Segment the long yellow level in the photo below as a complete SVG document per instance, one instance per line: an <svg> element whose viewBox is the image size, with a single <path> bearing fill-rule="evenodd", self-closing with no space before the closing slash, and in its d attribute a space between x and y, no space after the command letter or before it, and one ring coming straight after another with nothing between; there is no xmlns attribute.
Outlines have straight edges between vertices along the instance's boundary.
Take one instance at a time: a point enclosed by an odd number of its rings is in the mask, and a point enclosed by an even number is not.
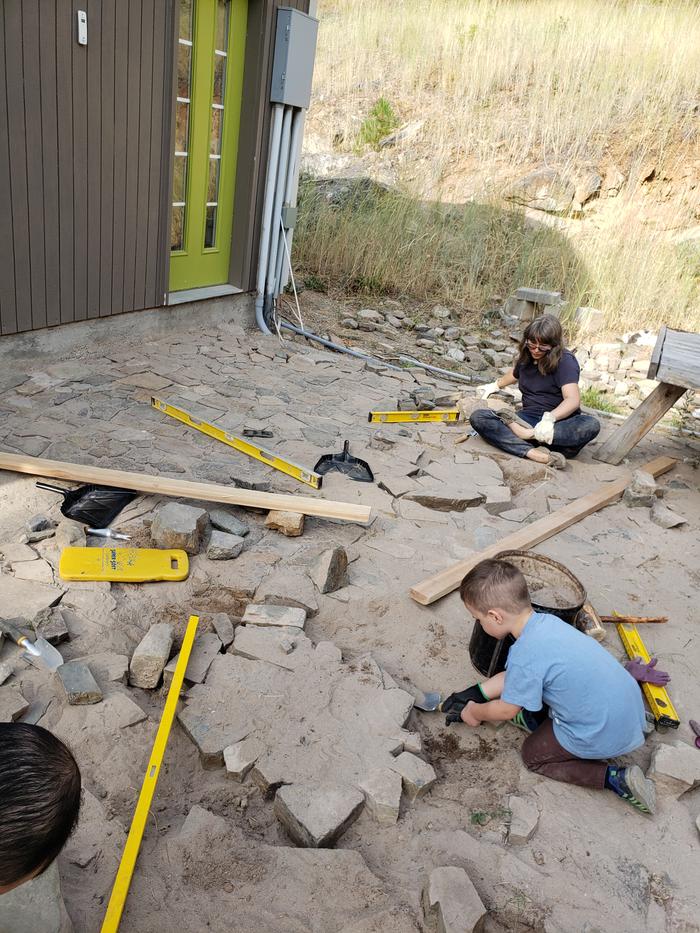
<svg viewBox="0 0 700 933"><path fill-rule="evenodd" d="M151 402L152 407L189 426L247 455L316 489L322 488L322 476L312 470L307 469L281 457L276 453L253 444L244 438L233 435L213 425L195 418L187 412L152 396Z"/></svg>
<svg viewBox="0 0 700 933"><path fill-rule="evenodd" d="M117 933L130 886L148 817L182 685L200 617L192 615L189 619L178 661L169 690L136 807L101 929L101 933Z"/></svg>
<svg viewBox="0 0 700 933"><path fill-rule="evenodd" d="M369 411L368 416L368 423L407 423L452 422L459 420L459 409L435 409L428 411L411 410L401 411Z"/></svg>
<svg viewBox="0 0 700 933"><path fill-rule="evenodd" d="M680 719L665 688L657 685L642 683L641 686L650 709L658 726L669 728L678 728L680 724ZM617 623L617 629L629 659L639 658L647 664L650 660L650 656L635 625L628 623Z"/></svg>

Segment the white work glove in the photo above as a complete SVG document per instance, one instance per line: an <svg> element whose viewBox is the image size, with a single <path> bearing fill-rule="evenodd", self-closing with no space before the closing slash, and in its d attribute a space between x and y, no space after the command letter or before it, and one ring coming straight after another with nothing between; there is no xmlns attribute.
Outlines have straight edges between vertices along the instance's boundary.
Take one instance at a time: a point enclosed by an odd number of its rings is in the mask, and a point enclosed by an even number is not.
<svg viewBox="0 0 700 933"><path fill-rule="evenodd" d="M545 412L542 416L541 420L534 426L534 438L541 443L551 445L553 441L555 420L552 412Z"/></svg>
<svg viewBox="0 0 700 933"><path fill-rule="evenodd" d="M494 382L486 384L480 387L479 392L479 397L483 400L487 399L491 395L501 390L496 380Z"/></svg>

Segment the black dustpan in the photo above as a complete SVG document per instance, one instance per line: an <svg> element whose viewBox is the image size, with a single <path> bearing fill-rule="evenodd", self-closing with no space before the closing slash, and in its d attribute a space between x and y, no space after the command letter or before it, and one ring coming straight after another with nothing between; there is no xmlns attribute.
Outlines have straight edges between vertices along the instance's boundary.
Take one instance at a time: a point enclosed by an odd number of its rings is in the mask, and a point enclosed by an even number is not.
<svg viewBox="0 0 700 933"><path fill-rule="evenodd" d="M349 441L345 440L342 452L330 455L324 455L319 459L314 468L315 472L323 475L332 471L337 471L353 480L363 482L374 482L374 476L370 466L364 461L349 455Z"/></svg>
<svg viewBox="0 0 700 933"><path fill-rule="evenodd" d="M140 494L135 491L118 489L90 484L68 489L40 482L36 482L36 487L63 494L64 500L60 508L63 516L95 528L107 528L125 506Z"/></svg>

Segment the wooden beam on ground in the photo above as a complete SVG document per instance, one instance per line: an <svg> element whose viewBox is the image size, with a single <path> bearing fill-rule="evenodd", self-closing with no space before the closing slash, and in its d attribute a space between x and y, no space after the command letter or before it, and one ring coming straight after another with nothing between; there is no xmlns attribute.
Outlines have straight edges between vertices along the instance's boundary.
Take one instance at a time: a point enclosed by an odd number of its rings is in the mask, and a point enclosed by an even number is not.
<svg viewBox="0 0 700 933"><path fill-rule="evenodd" d="M635 446L686 391L684 387L661 382L614 432L608 439L593 455L595 459L617 466L630 451Z"/></svg>
<svg viewBox="0 0 700 933"><path fill-rule="evenodd" d="M196 482L50 460L0 452L0 469L43 477L89 483L133 490L139 492L268 510L291 511L324 518L330 518L365 524L369 522L371 515L371 507L316 498L268 493L209 483Z"/></svg>
<svg viewBox="0 0 700 933"><path fill-rule="evenodd" d="M503 538L498 542L418 584L410 590L411 598L423 605L429 605L456 589L466 573L482 560L495 557L504 550L526 550L531 548L621 497L633 474L627 470L619 479L602 485L597 489L518 531ZM668 457L658 457L644 465L642 469L656 477L671 469L677 461Z"/></svg>

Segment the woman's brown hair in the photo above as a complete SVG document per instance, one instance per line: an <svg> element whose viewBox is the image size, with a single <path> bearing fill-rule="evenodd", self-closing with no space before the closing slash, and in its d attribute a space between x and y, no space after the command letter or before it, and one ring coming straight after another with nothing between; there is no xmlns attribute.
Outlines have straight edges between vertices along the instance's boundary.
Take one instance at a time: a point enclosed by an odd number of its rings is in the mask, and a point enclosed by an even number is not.
<svg viewBox="0 0 700 933"><path fill-rule="evenodd" d="M558 318L550 314L544 314L534 319L525 329L519 345L519 350L515 365L520 367L532 362L537 366L541 375L550 374L556 370L561 359L564 348L564 341L562 328ZM528 339L552 347L540 360L535 361L529 351L527 344Z"/></svg>

